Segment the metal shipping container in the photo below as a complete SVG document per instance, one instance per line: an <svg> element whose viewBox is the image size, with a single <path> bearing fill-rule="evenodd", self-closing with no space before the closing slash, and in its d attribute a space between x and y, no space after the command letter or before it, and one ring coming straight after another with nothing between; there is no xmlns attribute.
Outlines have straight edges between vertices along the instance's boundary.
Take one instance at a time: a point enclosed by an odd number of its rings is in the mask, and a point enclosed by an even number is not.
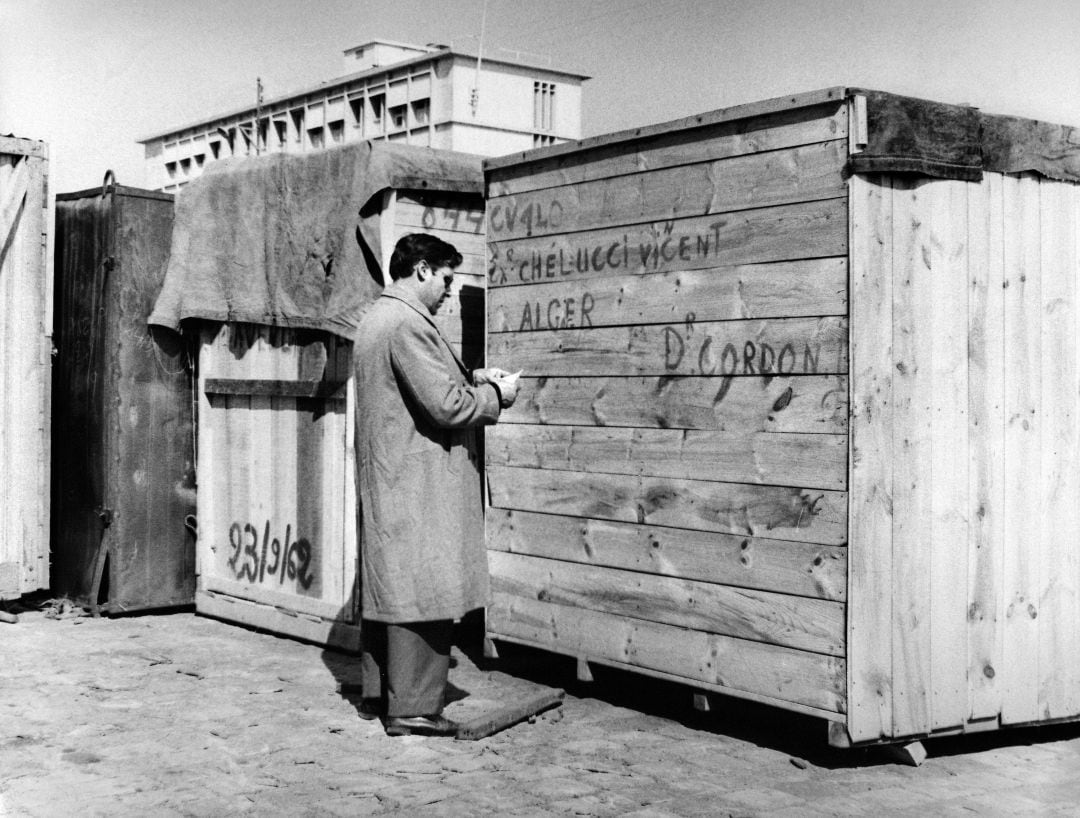
<svg viewBox="0 0 1080 818"><path fill-rule="evenodd" d="M195 509L192 369L186 340L146 322L162 284L169 253L173 214L172 195L108 183L102 188L57 196L54 400L53 427L53 590L88 605L117 613L193 603L195 539L192 527Z"/></svg>

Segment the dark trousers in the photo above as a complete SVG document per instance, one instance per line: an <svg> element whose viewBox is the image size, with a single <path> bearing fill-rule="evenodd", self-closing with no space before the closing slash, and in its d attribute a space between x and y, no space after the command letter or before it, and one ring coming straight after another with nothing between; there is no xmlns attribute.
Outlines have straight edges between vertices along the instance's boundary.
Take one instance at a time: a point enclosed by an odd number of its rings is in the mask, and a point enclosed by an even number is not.
<svg viewBox="0 0 1080 818"><path fill-rule="evenodd" d="M363 698L385 699L387 716L409 716L441 714L447 684L453 620L394 624L362 620L363 645L361 660Z"/></svg>

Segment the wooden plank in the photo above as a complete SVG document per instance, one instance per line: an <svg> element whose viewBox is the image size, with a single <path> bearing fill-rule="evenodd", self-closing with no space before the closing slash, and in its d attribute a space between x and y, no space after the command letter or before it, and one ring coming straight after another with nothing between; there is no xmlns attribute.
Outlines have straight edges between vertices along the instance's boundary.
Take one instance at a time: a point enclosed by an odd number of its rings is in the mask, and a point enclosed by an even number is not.
<svg viewBox="0 0 1080 818"><path fill-rule="evenodd" d="M43 159L47 157L47 145L43 141L11 136L0 136L0 155L6 154L16 156L25 156Z"/></svg>
<svg viewBox="0 0 1080 818"><path fill-rule="evenodd" d="M1042 178L1039 183L1041 296L1040 358L1041 362L1041 443L1043 450L1041 477L1043 557L1039 585L1039 675L1038 718L1049 719L1077 715L1080 698L1080 607L1077 596L1080 573L1080 518L1077 511L1080 483L1077 472L1079 460L1077 430L1080 381L1078 377L1076 280L1078 275L1077 225L1074 201L1075 186Z"/></svg>
<svg viewBox="0 0 1080 818"><path fill-rule="evenodd" d="M843 376L797 376L778 377L642 377L636 378L522 377L517 402L499 418L501 423L531 423L705 429L747 432L842 433L847 429L847 378Z"/></svg>
<svg viewBox="0 0 1080 818"><path fill-rule="evenodd" d="M395 216L396 224L402 228L413 228L409 232L438 230L480 235L484 234L485 220L484 200L482 196L450 193L429 193L407 190L399 190L397 208Z"/></svg>
<svg viewBox="0 0 1080 818"><path fill-rule="evenodd" d="M10 167L9 171L5 173L4 186L0 193L0 248L7 246L17 226L17 216L27 199L30 174L28 161L22 161Z"/></svg>
<svg viewBox="0 0 1080 818"><path fill-rule="evenodd" d="M344 510L327 508L341 498L334 488L338 476L327 471L333 455L328 449L343 449L343 442L332 431L339 413L333 412L327 404L314 399L299 399L297 403L295 464L296 484L296 518L292 534L297 544L298 561L295 580L291 574L285 583L297 597L298 610L305 610L308 602L324 601L334 603L340 608L340 598L333 595L335 580L328 571L341 561L335 560L334 549L341 545L332 541L333 527L332 518ZM340 410L345 408L340 404L335 405Z"/></svg>
<svg viewBox="0 0 1080 818"><path fill-rule="evenodd" d="M1004 449L1005 453L1004 566L1005 611L1002 679L1003 693L1001 719L1003 724L1030 722L1039 718L1039 567L1043 557L1042 530L1042 453L1040 444L1042 412L1041 365L1041 276L1040 271L1038 178L1032 174L1004 177L1005 279L1004 283L1005 383L1005 412Z"/></svg>
<svg viewBox="0 0 1080 818"><path fill-rule="evenodd" d="M250 522L246 519L250 500L249 468L251 443L251 425L247 414L251 404L251 398L246 396L223 396L225 404L222 408L224 432L223 449L229 453L222 464L228 470L223 474L221 500L218 507L223 516L211 521L212 529L206 532L210 538L210 549L215 555L214 564L210 566L213 579L232 580L247 558L244 553L245 544L255 548L254 537L245 543L243 526ZM208 577L205 588L213 588ZM217 402L211 401L212 411ZM200 532L203 527L200 521Z"/></svg>
<svg viewBox="0 0 1080 818"><path fill-rule="evenodd" d="M788 596L768 592L540 558L494 551L488 553L493 592L607 613L836 656L844 656L844 605L834 601Z"/></svg>
<svg viewBox="0 0 1080 818"><path fill-rule="evenodd" d="M488 297L488 323L491 332L562 329L580 327L744 319L751 318L845 315L847 311L847 259L839 257L627 276L612 276L573 282L547 282L524 287L492 287Z"/></svg>
<svg viewBox="0 0 1080 818"><path fill-rule="evenodd" d="M321 481L323 486L321 511L324 518L322 533L321 564L320 569L324 577L322 599L334 601L338 617L345 617L342 607L347 604L347 598L352 589L345 584L341 569L345 539L345 520L352 510L343 506L344 493L343 482L354 475L345 472L346 417L343 404L337 412L327 411L325 405L317 408L316 412L321 414L318 421L322 428L323 473Z"/></svg>
<svg viewBox="0 0 1080 818"><path fill-rule="evenodd" d="M631 142L576 152L564 156L499 168L488 173L488 197L507 196L545 188L575 184L653 169L713 161L719 159L822 142L843 137L847 134L848 122L842 107L831 102L824 105L769 114L754 119L714 124L689 130L660 133L648 139L638 138Z"/></svg>
<svg viewBox="0 0 1080 818"><path fill-rule="evenodd" d="M261 537L266 556L260 553L259 587L261 591L272 589L279 591L288 586L288 581L278 566L294 538L302 534L298 529L299 505L311 501L314 495L313 489L304 478L303 470L310 465L301 461L298 443L298 427L302 421L299 410L300 399L292 397L276 397L271 399L272 408L269 418L273 448L270 455L271 469L266 476L270 483L272 512L262 524ZM320 612L306 606L298 606L295 600L286 607L318 614ZM253 597L264 603L269 600L260 595ZM272 573L268 569L272 566L278 569ZM322 612L329 617L333 614Z"/></svg>
<svg viewBox="0 0 1080 818"><path fill-rule="evenodd" d="M846 551L843 547L789 542L760 537L752 537L552 515L501 509L489 509L487 516L487 544L489 549L566 561L725 584L786 594L842 601L846 596Z"/></svg>
<svg viewBox="0 0 1080 818"><path fill-rule="evenodd" d="M682 324L554 330L546 332L491 333L488 340L488 364L512 371L522 370L531 377L586 376L715 375L719 376L843 374L847 372L847 323L844 317L760 319Z"/></svg>
<svg viewBox="0 0 1080 818"><path fill-rule="evenodd" d="M487 202L487 225L489 238L497 241L594 229L602 227L705 215L844 196L847 186L842 173L847 157L847 143L844 138L816 144L666 168L506 196L491 197Z"/></svg>
<svg viewBox="0 0 1080 818"><path fill-rule="evenodd" d="M204 382L203 390L211 394L243 395L269 397L316 398L328 400L345 400L345 382L282 380L278 379L208 378Z"/></svg>
<svg viewBox="0 0 1080 818"><path fill-rule="evenodd" d="M221 461L228 457L228 452L220 438L223 432L224 415L220 408L214 408L205 388L207 378L217 373L215 338L224 331L224 325L203 323L199 328L199 334L196 373L197 382L196 447L195 473L197 494L195 575L197 592L203 590L205 576L213 570L213 543L211 535L212 521L218 520L222 514L218 506L223 494L223 475L227 470ZM226 399L219 397L217 401L221 406Z"/></svg>
<svg viewBox="0 0 1080 818"><path fill-rule="evenodd" d="M845 492L619 475L574 473L492 466L486 469L491 506L598 519L660 525L803 542L837 545L847 543Z"/></svg>
<svg viewBox="0 0 1080 818"><path fill-rule="evenodd" d="M795 703L834 713L844 711L843 679L844 661L839 658L698 631L500 593L496 593L488 610L488 631L497 638L509 637L572 655L585 655L595 660L616 662L625 667L709 685L735 695L750 693L768 697L776 703Z"/></svg>
<svg viewBox="0 0 1080 818"><path fill-rule="evenodd" d="M801 486L810 488L845 489L847 481L847 441L844 435L723 432L669 429L637 429L626 427L559 426L500 424L486 431L485 438L488 464L588 472L628 474L745 483Z"/></svg>
<svg viewBox="0 0 1080 818"><path fill-rule="evenodd" d="M358 625L307 615L300 615L235 597L211 592L199 592L196 596L196 603L200 613L229 621L284 634L313 643L331 646L354 654L359 651L362 643L361 630Z"/></svg>
<svg viewBox="0 0 1080 818"><path fill-rule="evenodd" d="M927 317L931 313L930 220L923 188L934 183L895 179L892 184L894 238L893 255L893 339L896 373L892 375L893 393L893 504L892 557L893 573L892 689L893 735L924 734L930 729L931 644L929 627L930 567L932 542L931 507L932 346Z"/></svg>
<svg viewBox="0 0 1080 818"><path fill-rule="evenodd" d="M354 377L350 377L347 383L347 398L345 416L345 441L343 487L343 520L344 534L341 553L342 571L347 606L342 615L344 620L359 622L360 606L358 591L359 547L359 519L360 509L357 496L357 470L355 446L355 430L356 382Z"/></svg>
<svg viewBox="0 0 1080 818"><path fill-rule="evenodd" d="M933 538L930 550L930 667L931 727L941 729L963 724L968 714L967 671L967 635L968 613L966 599L968 556L968 368L967 364L968 310L967 200L970 183L945 179L928 186L930 213L930 309L920 329L931 335L931 488L930 504Z"/></svg>
<svg viewBox="0 0 1080 818"><path fill-rule="evenodd" d="M892 524L893 502L892 448L893 398L892 389L893 361L892 315L893 305L893 222L891 189L884 177L851 177L851 366L853 373L850 426L849 588L848 595L848 732L853 741L892 736Z"/></svg>
<svg viewBox="0 0 1080 818"><path fill-rule="evenodd" d="M458 729L454 736L456 740L476 740L485 738L561 704L565 696L564 690L548 688L521 699L517 699L493 712L486 713L468 721L459 723Z"/></svg>
<svg viewBox="0 0 1080 818"><path fill-rule="evenodd" d="M484 259L486 252L485 236L481 234L467 233L436 228L422 229L397 223L393 237L394 243L404 235L416 232L422 232L436 237L452 245L463 257L467 256L479 259Z"/></svg>
<svg viewBox="0 0 1080 818"><path fill-rule="evenodd" d="M0 562L18 565L18 588L0 591L5 596L15 596L49 586L49 464L44 455L49 449L50 427L48 412L50 347L45 331L52 318L45 315L48 285L44 247L47 241L45 177L45 161L34 147L44 144L15 139L6 143L12 151L0 155L0 190L15 197L5 203L5 229L0 232L0 491L4 497L5 513L0 519Z"/></svg>
<svg viewBox="0 0 1080 818"><path fill-rule="evenodd" d="M488 243L488 281L491 286L532 284L547 280L567 281L600 276L711 268L720 266L845 255L847 250L846 198L839 198L658 222L611 227L577 233Z"/></svg>
<svg viewBox="0 0 1080 818"><path fill-rule="evenodd" d="M976 192L969 199L969 366L969 434L970 458L968 515L969 582L968 677L971 719L996 718L1001 711L1002 623L1002 582L1004 486L1004 400L1003 271L1004 245L1001 174L986 173Z"/></svg>
<svg viewBox="0 0 1080 818"><path fill-rule="evenodd" d="M379 251L382 283L384 287L389 286L392 280L390 274L390 262L396 242L403 233L398 231L396 215L397 190L393 189L385 189L382 194L382 208L379 214Z"/></svg>

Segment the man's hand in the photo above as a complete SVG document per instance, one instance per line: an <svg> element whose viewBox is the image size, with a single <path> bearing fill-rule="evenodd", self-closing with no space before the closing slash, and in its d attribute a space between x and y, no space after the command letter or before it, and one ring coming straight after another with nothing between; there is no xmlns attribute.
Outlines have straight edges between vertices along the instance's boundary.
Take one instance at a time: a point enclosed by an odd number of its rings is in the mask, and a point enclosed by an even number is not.
<svg viewBox="0 0 1080 818"><path fill-rule="evenodd" d="M496 383L499 379L507 377L510 373L500 368L494 368L477 369L472 372L474 385L481 385L487 383Z"/></svg>
<svg viewBox="0 0 1080 818"><path fill-rule="evenodd" d="M517 382L522 372L510 373L500 368L477 369L473 373L474 383L478 385L489 383L496 387L501 397L501 408L509 408L515 402L519 387Z"/></svg>

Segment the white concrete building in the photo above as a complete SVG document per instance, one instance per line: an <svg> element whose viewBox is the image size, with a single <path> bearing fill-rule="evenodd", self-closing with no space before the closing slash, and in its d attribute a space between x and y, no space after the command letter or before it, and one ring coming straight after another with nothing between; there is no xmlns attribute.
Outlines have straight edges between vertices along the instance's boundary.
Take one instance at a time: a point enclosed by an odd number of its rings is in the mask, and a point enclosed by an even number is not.
<svg viewBox="0 0 1080 818"><path fill-rule="evenodd" d="M139 139L145 150L148 187L173 192L200 174L207 163L226 157L278 152L303 152L353 140L384 140L493 156L581 138L581 94L584 75L498 58L463 53L441 45L419 46L376 40L345 50L345 75L313 87Z"/></svg>

